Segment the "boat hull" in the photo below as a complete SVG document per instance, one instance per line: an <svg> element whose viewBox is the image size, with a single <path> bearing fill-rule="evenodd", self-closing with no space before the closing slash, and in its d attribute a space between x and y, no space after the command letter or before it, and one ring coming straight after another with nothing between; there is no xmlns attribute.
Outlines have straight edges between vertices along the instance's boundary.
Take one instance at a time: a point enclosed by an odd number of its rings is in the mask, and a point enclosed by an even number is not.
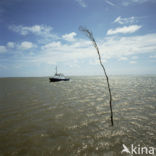
<svg viewBox="0 0 156 156"><path fill-rule="evenodd" d="M65 81L69 81L71 79L69 78L60 79L58 78L49 78L49 82L54 82Z"/></svg>

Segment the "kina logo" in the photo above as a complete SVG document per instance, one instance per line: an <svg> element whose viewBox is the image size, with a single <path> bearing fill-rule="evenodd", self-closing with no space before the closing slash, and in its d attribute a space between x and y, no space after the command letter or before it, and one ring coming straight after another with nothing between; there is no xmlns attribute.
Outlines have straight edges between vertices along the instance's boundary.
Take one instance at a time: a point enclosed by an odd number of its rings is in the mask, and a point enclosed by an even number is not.
<svg viewBox="0 0 156 156"><path fill-rule="evenodd" d="M140 145L136 146L135 147L132 143L130 148L128 148L125 144L121 145L123 146L123 151L122 149L121 154L126 153L132 155L149 155L147 156L152 155L154 156L155 152L155 150L156 148L152 147L145 147L147 146L141 147Z"/></svg>

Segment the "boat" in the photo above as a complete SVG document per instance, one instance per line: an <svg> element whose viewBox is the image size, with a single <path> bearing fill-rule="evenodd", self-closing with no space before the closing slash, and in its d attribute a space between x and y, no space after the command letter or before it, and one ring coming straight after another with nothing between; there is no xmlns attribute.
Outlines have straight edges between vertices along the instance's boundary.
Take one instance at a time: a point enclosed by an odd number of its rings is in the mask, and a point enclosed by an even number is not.
<svg viewBox="0 0 156 156"><path fill-rule="evenodd" d="M57 65L56 67L56 72L54 76L49 78L49 81L52 82L65 81L69 81L70 79L71 78L67 78L61 73L57 73Z"/></svg>

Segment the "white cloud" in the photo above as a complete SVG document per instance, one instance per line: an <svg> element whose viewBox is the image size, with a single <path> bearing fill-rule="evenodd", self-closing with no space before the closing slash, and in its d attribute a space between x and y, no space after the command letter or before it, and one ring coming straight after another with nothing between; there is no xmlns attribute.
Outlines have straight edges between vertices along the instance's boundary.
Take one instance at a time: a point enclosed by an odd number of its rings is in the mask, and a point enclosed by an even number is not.
<svg viewBox="0 0 156 156"><path fill-rule="evenodd" d="M61 42L57 41L59 42L52 42L45 45L40 48L43 50L51 49L52 50L57 49L62 47Z"/></svg>
<svg viewBox="0 0 156 156"><path fill-rule="evenodd" d="M33 43L28 41L25 41L21 43L19 47L19 49L24 50L30 49L34 47Z"/></svg>
<svg viewBox="0 0 156 156"><path fill-rule="evenodd" d="M48 39L49 38L58 39L58 36L57 35L52 33L53 28L51 26L41 25L25 26L20 25L16 26L17 25L12 25L8 27L10 28L9 29L20 34L24 36L30 34L32 34L40 36Z"/></svg>
<svg viewBox="0 0 156 156"><path fill-rule="evenodd" d="M69 54L71 51L71 53L75 53L77 51L81 51L81 50L83 51L84 49L88 49L89 45L91 45L90 41L82 40L77 40L77 41L73 43L73 42L70 44L64 44L59 41L55 42L55 41L49 43L42 46L41 49L42 51L50 53L64 53L64 52Z"/></svg>
<svg viewBox="0 0 156 156"><path fill-rule="evenodd" d="M63 39L67 41L72 41L70 42L75 41L75 38L74 38L77 34L75 32L71 32L73 33L66 34L62 36Z"/></svg>
<svg viewBox="0 0 156 156"><path fill-rule="evenodd" d="M137 22L137 18L132 16L132 17L127 18L123 18L120 16L118 17L114 20L114 23L125 24L131 24Z"/></svg>
<svg viewBox="0 0 156 156"><path fill-rule="evenodd" d="M150 58L155 59L156 57L156 55L151 55Z"/></svg>
<svg viewBox="0 0 156 156"><path fill-rule="evenodd" d="M129 26L119 27L115 29L110 29L107 31L107 35L111 35L121 33L125 34L128 33L133 33L140 29L142 26L136 25L133 25Z"/></svg>
<svg viewBox="0 0 156 156"><path fill-rule="evenodd" d="M112 6L114 6L116 5L112 2L108 0L105 0L106 3Z"/></svg>
<svg viewBox="0 0 156 156"><path fill-rule="evenodd" d="M13 42L8 42L7 45L8 48L14 48L15 47L15 43Z"/></svg>
<svg viewBox="0 0 156 156"><path fill-rule="evenodd" d="M120 59L119 60L125 61L129 59L128 58L123 56L118 58Z"/></svg>
<svg viewBox="0 0 156 156"><path fill-rule="evenodd" d="M76 2L78 2L81 6L85 8L86 6L85 2L83 1L85 0L76 0Z"/></svg>
<svg viewBox="0 0 156 156"><path fill-rule="evenodd" d="M131 59L136 60L138 59L138 56L132 56Z"/></svg>
<svg viewBox="0 0 156 156"><path fill-rule="evenodd" d="M40 55L34 57L33 58L28 60L32 60L34 62L42 62L50 64L54 64L57 62L69 62L80 60L78 59L92 58L97 56L96 51L95 53L94 49L91 44L90 41L86 40L82 40L80 39L73 43L69 44L64 44L60 42L53 42L46 44L45 45L41 47Z"/></svg>
<svg viewBox="0 0 156 156"><path fill-rule="evenodd" d="M0 46L0 53L4 53L8 51L7 50L5 46Z"/></svg>
<svg viewBox="0 0 156 156"><path fill-rule="evenodd" d="M138 63L135 61L130 61L129 63L134 64Z"/></svg>
<svg viewBox="0 0 156 156"><path fill-rule="evenodd" d="M12 26L9 26L9 30L10 29L16 32L21 34L22 35L28 35L29 33L33 33L39 35L45 32L50 32L52 29L52 27L49 27L41 25L35 25L30 27L26 26L18 25L19 26L14 25L10 25Z"/></svg>
<svg viewBox="0 0 156 156"><path fill-rule="evenodd" d="M104 59L105 58L118 58L132 56L132 57L134 60L134 58L137 59L137 57L135 57L133 58L133 56L135 56L139 54L147 54L154 53L156 50L156 34L148 34L146 35L138 36L124 37L120 37L118 36L114 37L110 37L106 38L103 42L103 44L100 44L100 49L102 53Z"/></svg>
<svg viewBox="0 0 156 156"><path fill-rule="evenodd" d="M156 2L155 0L125 0L127 1L123 0L121 1L123 6L127 6L133 4L141 4L147 2Z"/></svg>

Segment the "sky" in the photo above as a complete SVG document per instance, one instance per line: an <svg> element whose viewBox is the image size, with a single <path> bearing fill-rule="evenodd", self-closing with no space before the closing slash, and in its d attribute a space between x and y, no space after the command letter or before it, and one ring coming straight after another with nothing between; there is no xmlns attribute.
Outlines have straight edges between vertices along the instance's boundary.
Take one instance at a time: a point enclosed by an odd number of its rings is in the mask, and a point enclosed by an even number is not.
<svg viewBox="0 0 156 156"><path fill-rule="evenodd" d="M152 74L156 74L156 0L0 0L0 77L20 77L43 76L49 76L54 75L56 64L58 68L58 71L67 75L102 75L103 73L102 69L99 64L98 56L96 51L92 44L85 34L79 30L80 25L89 29L93 34L99 48L104 66L105 66L108 75L133 74L137 75Z"/></svg>

